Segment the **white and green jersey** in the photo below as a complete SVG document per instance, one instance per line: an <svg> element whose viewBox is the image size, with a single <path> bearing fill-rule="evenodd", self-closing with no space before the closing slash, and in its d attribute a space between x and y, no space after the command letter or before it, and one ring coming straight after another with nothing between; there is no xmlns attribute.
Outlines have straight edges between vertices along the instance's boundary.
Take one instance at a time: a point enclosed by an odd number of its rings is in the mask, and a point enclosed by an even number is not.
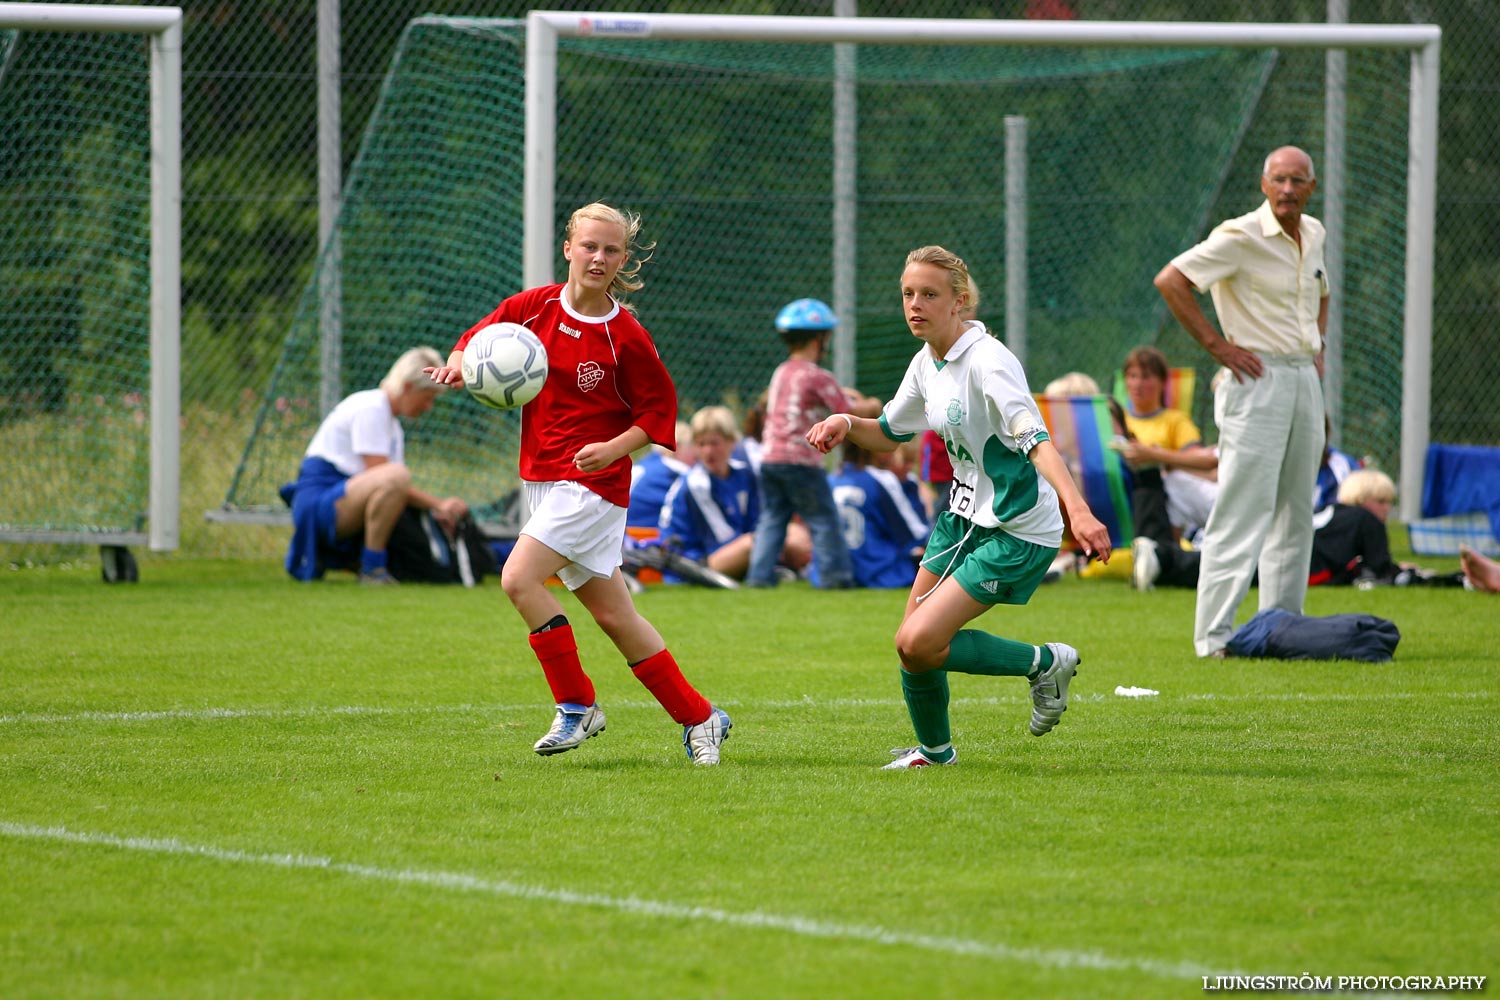
<svg viewBox="0 0 1500 1000"><path fill-rule="evenodd" d="M1026 457L1037 443L1050 437L1018 359L999 341L988 334L983 324L972 320L941 362L925 346L914 356L894 397L885 406L879 421L885 434L901 442L930 427L942 437L955 471L948 510L980 527L998 527L1021 539L1054 548L1061 542L1063 523L1057 494Z"/></svg>

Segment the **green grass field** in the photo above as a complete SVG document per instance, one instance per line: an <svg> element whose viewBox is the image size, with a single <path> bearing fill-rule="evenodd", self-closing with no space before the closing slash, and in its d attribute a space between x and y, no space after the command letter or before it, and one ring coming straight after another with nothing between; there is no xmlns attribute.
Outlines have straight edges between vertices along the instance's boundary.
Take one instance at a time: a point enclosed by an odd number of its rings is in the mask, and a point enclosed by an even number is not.
<svg viewBox="0 0 1500 1000"><path fill-rule="evenodd" d="M1497 793L1500 598L1454 590L1313 591L1309 614L1364 610L1395 620L1404 636L1393 664L1199 661L1191 654L1191 592L1135 593L1121 583L1069 580L1043 589L1027 608L993 610L981 624L1016 639L1074 643L1084 656L1067 716L1051 736L1030 738L1023 681L959 676L952 680L959 767L882 773L888 749L912 743L889 642L904 599L895 592L728 592L656 587L638 599L694 682L735 720L720 768L692 768L674 727L583 615L575 615L582 650L609 718L608 731L571 754L541 759L529 749L552 715L545 684L497 581L476 589L359 587L347 578L296 586L272 563L143 559L140 584L103 586L94 561L0 573L0 997L1142 997L1202 995L1204 975L1491 975L1500 951L1500 797ZM1156 698L1117 697L1118 685L1158 689Z"/></svg>

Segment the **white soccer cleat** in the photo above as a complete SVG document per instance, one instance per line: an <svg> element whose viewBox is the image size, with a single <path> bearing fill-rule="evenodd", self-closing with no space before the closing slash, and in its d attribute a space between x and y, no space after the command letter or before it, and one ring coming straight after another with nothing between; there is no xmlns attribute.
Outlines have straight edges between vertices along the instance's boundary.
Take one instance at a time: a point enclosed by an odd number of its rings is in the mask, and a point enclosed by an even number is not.
<svg viewBox="0 0 1500 1000"><path fill-rule="evenodd" d="M957 758L956 749L947 761L939 761L931 759L922 751L921 747L893 749L890 754L898 759L884 765L881 769L893 770L910 769L932 766L943 766L955 764Z"/></svg>
<svg viewBox="0 0 1500 1000"><path fill-rule="evenodd" d="M573 704L558 704L552 727L534 746L534 751L540 755L553 755L571 750L605 729L605 715L597 705L585 706Z"/></svg>
<svg viewBox="0 0 1500 1000"><path fill-rule="evenodd" d="M1053 729L1066 709L1068 685L1081 661L1077 650L1066 644L1049 642L1044 645L1053 652L1054 662L1052 666L1039 672L1030 678L1030 690L1033 706L1029 729L1033 736L1043 736Z"/></svg>
<svg viewBox="0 0 1500 1000"><path fill-rule="evenodd" d="M1143 592L1153 589L1161 573L1160 561L1157 550L1157 543L1150 538L1136 537L1131 544L1132 560L1131 586L1136 590Z"/></svg>
<svg viewBox="0 0 1500 1000"><path fill-rule="evenodd" d="M732 723L728 715L720 709L713 708L708 718L704 722L694 725L684 726L683 742L688 758L701 767L719 764L721 744L728 738Z"/></svg>

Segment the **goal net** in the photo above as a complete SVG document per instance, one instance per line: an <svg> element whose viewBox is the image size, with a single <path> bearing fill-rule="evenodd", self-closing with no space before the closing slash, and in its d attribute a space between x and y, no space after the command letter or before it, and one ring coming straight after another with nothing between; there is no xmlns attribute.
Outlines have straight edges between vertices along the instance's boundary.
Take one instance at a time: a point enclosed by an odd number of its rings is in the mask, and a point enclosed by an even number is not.
<svg viewBox="0 0 1500 1000"><path fill-rule="evenodd" d="M983 292L979 316L1003 336L1006 246L1005 118L1027 119L1027 370L1035 389L1066 371L1085 371L1106 387L1130 347L1157 343L1175 365L1199 365L1202 388L1213 373L1203 352L1170 320L1151 281L1159 268L1222 219L1254 209L1262 160L1276 146L1294 142L1321 156L1326 86L1323 49L1036 47L914 44L858 45L852 79L856 100L854 213L857 239L844 246L833 236L836 50L828 44L559 37L556 41L556 182L549 220L551 267L560 277L562 227L572 208L597 199L639 212L656 249L634 302L677 382L683 413L721 401L744 413L785 355L771 324L782 304L807 295L831 300L836 260L854 264L855 386L889 398L916 346L902 319L897 280L909 249L939 243L967 259ZM517 22L427 17L408 25L348 182L340 223L343 392L372 387L401 350L424 343L446 352L458 334L522 285L526 28ZM1344 375L1345 447L1394 468L1399 457L1406 199L1408 52L1371 49L1349 53ZM291 478L318 418L320 277L313 276L225 504L232 509L277 510L276 487ZM514 419L456 395L408 430L407 455L424 487L484 505L515 486ZM1209 394L1200 387L1194 415L1212 434Z"/></svg>
<svg viewBox="0 0 1500 1000"><path fill-rule="evenodd" d="M175 9L0 4L0 286L0 443L5 481L0 493L0 541L53 543L147 544L159 550L177 547L176 142L162 137L177 126L163 111L177 95L176 47L164 58L159 40L179 31L180 13Z"/></svg>

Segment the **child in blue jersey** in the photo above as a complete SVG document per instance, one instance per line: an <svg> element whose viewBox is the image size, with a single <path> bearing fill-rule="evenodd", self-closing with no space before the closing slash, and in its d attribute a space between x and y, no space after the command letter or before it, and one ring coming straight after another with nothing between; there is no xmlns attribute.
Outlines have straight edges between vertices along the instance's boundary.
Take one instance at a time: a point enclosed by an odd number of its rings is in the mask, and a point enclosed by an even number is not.
<svg viewBox="0 0 1500 1000"><path fill-rule="evenodd" d="M870 588L907 588L913 583L918 565L913 553L920 553L931 532L914 478L900 475L881 459L895 456L897 452L873 453L850 441L844 441L844 465L828 477L850 555L856 586Z"/></svg>
<svg viewBox="0 0 1500 1000"><path fill-rule="evenodd" d="M627 529L648 529L651 533L658 530L666 500L671 488L696 461L696 450L692 442L691 430L687 422L678 419L676 427L676 450L669 450L659 445L652 445L642 457L633 463L626 522Z"/></svg>
<svg viewBox="0 0 1500 1000"><path fill-rule="evenodd" d="M1325 412L1325 445L1316 481L1314 505L1315 514L1338 502L1338 494L1342 484L1349 474L1363 466L1361 461L1333 446L1333 429L1330 417Z"/></svg>
<svg viewBox="0 0 1500 1000"><path fill-rule="evenodd" d="M996 604L1025 604L1041 582L1060 547L1065 509L1071 534L1086 553L1107 562L1111 551L1108 530L1092 513L1048 434L1017 358L978 321L963 318L975 295L964 260L942 247L928 246L910 252L900 282L907 327L925 345L916 353L896 393L877 419L837 413L813 426L808 441L825 453L847 439L871 451L886 451L930 428L940 434L955 469L950 508L937 519L895 638L903 693L920 746L895 751L889 770L955 763L948 709L950 673L1022 676L1029 680L1032 705L1030 732L1040 737L1053 729L1066 709L1068 685L1081 659L1075 647L1058 642L1033 645L965 627Z"/></svg>
<svg viewBox="0 0 1500 1000"><path fill-rule="evenodd" d="M755 527L760 513L759 485L749 465L730 457L739 433L733 413L724 406L707 406L694 413L690 423L698 461L670 490L662 511L661 538L676 546L682 554L734 579L743 579L749 567ZM795 524L788 532L781 560L797 570L810 561L811 539L805 527Z"/></svg>

